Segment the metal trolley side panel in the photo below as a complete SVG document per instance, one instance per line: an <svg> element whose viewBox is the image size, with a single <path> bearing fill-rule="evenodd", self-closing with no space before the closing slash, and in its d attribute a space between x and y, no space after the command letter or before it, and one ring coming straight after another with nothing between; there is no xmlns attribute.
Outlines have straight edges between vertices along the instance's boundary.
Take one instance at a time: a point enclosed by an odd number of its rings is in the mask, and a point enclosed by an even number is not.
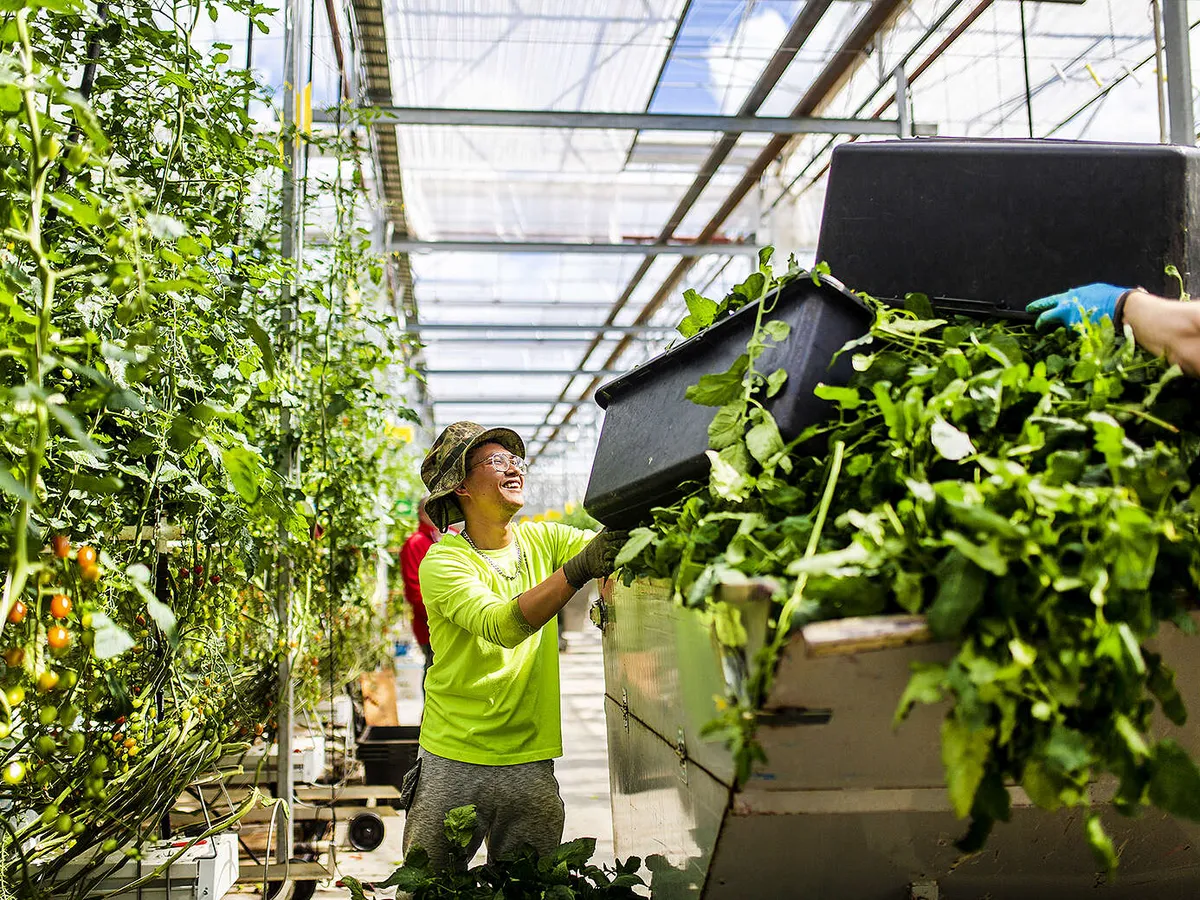
<svg viewBox="0 0 1200 900"><path fill-rule="evenodd" d="M856 900L896 900L904 896L949 896L957 900L1072 900L1083 897L1180 899L1200 896L1200 828L1152 810L1134 820L1118 816L1104 800L1112 786L1096 784L1093 799L1122 855L1119 878L1104 884L1084 840L1081 813L1068 809L1052 814L1033 808L1021 789L1012 786L1013 821L998 824L984 852L964 858L952 846L967 826L951 813L940 761L939 727L943 708L921 706L897 729L891 720L913 661L948 659L950 647L929 643L919 617L886 617L810 626L787 647L757 733L768 757L741 790L734 787L732 757L722 745L701 740L699 730L717 714L717 703L746 672L718 646L703 615L674 604L665 581L610 586L602 600L609 745L616 855L656 856L650 866L655 898L704 898L853 896ZM1155 643L1176 671L1183 696L1200 697L1200 658L1193 640L1168 627ZM750 638L746 659L762 644L769 608L764 600L739 603ZM1176 729L1160 722L1158 733L1169 733L1200 757L1200 725ZM854 634L885 635L885 641L858 640Z"/></svg>

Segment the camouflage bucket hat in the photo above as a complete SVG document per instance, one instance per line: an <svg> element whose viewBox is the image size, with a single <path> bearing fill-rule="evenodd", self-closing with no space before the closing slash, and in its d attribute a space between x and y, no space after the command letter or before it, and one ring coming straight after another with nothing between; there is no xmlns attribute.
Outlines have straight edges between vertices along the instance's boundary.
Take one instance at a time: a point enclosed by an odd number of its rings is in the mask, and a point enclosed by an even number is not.
<svg viewBox="0 0 1200 900"><path fill-rule="evenodd" d="M525 446L523 440L515 431L504 427L488 429L471 421L459 421L446 427L437 438L423 461L421 470L422 480L430 492L426 505L426 511L435 525L444 532L450 525L463 519L463 514L453 492L466 478L467 460L472 449L488 442L498 443L514 455L525 457Z"/></svg>

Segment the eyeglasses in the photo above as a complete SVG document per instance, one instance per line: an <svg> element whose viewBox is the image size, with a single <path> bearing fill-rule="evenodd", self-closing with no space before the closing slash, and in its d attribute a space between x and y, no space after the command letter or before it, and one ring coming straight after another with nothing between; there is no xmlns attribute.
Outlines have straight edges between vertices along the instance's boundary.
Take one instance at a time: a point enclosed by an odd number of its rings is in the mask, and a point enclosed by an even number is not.
<svg viewBox="0 0 1200 900"><path fill-rule="evenodd" d="M523 458L506 452L496 452L471 466L472 469L489 463L497 473L503 474L511 468L515 468L522 475L527 474L528 464Z"/></svg>

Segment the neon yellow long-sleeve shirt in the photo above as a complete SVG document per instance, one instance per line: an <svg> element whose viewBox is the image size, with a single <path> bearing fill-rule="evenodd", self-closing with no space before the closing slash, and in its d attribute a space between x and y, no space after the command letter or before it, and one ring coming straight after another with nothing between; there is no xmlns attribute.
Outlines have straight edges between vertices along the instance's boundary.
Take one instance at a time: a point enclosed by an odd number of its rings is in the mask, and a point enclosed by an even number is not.
<svg viewBox="0 0 1200 900"><path fill-rule="evenodd" d="M586 545L594 533L557 523L541 522L513 526L523 557L516 579L508 580L498 573L458 535L449 534L431 548L419 568L420 585L428 616L434 660L425 681L425 706L419 743L429 752L450 759L482 765L509 765L554 758L562 754L558 645L555 619L531 636L512 599L545 580ZM501 550L484 552L506 573L517 568L516 542Z"/></svg>

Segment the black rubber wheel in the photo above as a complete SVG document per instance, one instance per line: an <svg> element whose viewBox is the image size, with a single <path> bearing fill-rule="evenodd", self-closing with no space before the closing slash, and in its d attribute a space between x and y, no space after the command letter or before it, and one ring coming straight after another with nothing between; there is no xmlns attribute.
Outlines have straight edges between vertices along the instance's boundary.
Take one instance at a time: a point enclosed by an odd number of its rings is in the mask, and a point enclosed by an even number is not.
<svg viewBox="0 0 1200 900"><path fill-rule="evenodd" d="M378 848L383 841L385 828L383 820L377 814L368 812L356 815L349 821L347 835L349 842L354 849L361 851L372 851Z"/></svg>

